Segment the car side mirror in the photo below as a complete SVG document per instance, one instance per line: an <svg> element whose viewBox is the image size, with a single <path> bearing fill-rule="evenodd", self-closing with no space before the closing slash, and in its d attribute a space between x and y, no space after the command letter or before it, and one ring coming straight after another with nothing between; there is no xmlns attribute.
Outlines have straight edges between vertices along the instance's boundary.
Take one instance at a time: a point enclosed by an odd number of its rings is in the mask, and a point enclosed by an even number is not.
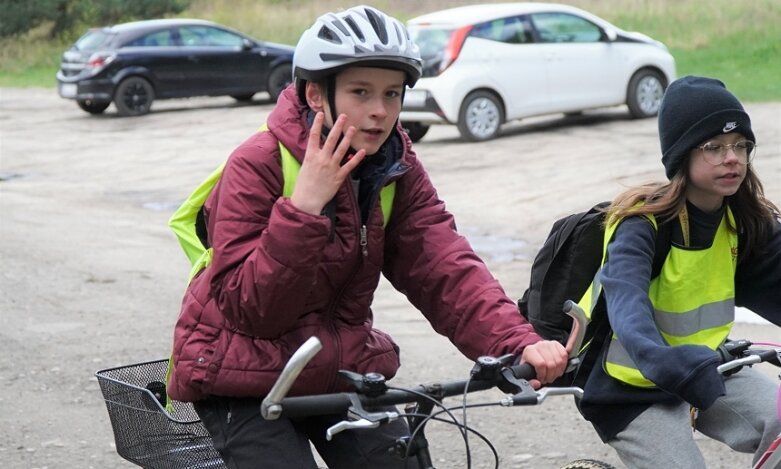
<svg viewBox="0 0 781 469"><path fill-rule="evenodd" d="M617 38L617 34L615 30L611 28L608 28L604 30L604 34L607 40L607 42L614 42Z"/></svg>
<svg viewBox="0 0 781 469"><path fill-rule="evenodd" d="M241 46L242 50L249 50L253 49L255 45L251 40L245 38L242 40L242 44Z"/></svg>

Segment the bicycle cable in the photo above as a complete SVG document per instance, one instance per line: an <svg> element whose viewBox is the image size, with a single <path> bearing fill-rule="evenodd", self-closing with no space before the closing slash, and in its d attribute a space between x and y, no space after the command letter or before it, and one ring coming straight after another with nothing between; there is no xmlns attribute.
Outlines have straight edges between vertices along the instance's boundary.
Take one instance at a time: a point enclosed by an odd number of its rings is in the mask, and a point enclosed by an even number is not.
<svg viewBox="0 0 781 469"><path fill-rule="evenodd" d="M406 415L424 417L424 423L431 421L433 421L454 426L459 429L460 432L469 432L473 434L486 444L487 448L491 451L494 458L494 468L499 469L499 454L495 447L485 435L473 428L466 426L459 422L439 417L439 415L447 411L443 410L432 415L412 413ZM490 404L486 404L470 405L470 407L498 406L499 404L494 403ZM407 468L407 462L409 455L405 454L405 469ZM412 435L416 435L417 430L412 433ZM466 468L470 469L471 465Z"/></svg>
<svg viewBox="0 0 781 469"><path fill-rule="evenodd" d="M441 409L443 409L436 414L447 413L451 419L450 423L454 424L458 428L468 448L467 437L466 438L467 431L462 426L462 425L447 407L440 401L425 393L410 389L388 386L388 389L396 390L406 392L429 401ZM410 442L412 442L420 429L422 429L429 420L430 414L421 414L407 413L406 416L415 416L424 418L422 422L414 430L410 435ZM410 445L408 445L405 452L405 469L406 469L409 456Z"/></svg>

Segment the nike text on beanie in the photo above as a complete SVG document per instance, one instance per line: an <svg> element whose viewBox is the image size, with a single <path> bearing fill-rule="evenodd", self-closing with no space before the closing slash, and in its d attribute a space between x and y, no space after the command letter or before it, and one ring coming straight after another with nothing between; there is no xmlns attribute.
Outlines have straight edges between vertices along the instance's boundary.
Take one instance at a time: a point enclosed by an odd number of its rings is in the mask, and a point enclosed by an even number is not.
<svg viewBox="0 0 781 469"><path fill-rule="evenodd" d="M720 134L738 132L751 141L756 141L751 128L750 118L737 98L729 92L721 81L707 77L686 76L671 83L665 93L659 110L658 123L663 163L667 178L671 179L678 171L692 150L706 140Z"/></svg>

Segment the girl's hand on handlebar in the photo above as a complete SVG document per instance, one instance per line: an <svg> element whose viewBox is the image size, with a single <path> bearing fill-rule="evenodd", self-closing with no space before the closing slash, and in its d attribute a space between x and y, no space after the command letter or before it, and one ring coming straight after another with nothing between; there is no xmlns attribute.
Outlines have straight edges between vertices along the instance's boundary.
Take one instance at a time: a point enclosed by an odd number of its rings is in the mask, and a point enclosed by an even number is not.
<svg viewBox="0 0 781 469"><path fill-rule="evenodd" d="M530 383L534 389L538 389L544 384L552 382L557 378L564 374L568 363L568 354L566 349L561 343L554 341L544 340L528 346L524 348L521 357L521 363L528 363L533 366L536 372L536 379L530 380Z"/></svg>

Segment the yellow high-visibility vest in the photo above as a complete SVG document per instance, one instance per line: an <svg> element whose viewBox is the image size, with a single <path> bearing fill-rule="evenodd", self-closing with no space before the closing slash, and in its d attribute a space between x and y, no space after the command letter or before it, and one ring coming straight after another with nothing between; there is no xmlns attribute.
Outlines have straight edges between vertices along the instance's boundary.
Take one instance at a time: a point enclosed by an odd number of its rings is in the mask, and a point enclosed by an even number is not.
<svg viewBox="0 0 781 469"><path fill-rule="evenodd" d="M703 345L715 350L727 337L734 323L735 292L734 280L737 264L738 241L737 234L729 229L728 224L734 225L734 218L728 207L710 247L703 249L694 249L687 247L672 246L658 276L650 281L649 298L654 308L654 321L662 336L670 346L689 345ZM630 385L641 387L655 387L654 383L644 377L619 341L617 335L613 332L603 366L608 375ZM602 288L597 275L580 304L590 314L589 308L598 298ZM616 230L618 221L609 225L605 233L602 267L606 261L607 246ZM656 228L656 220L649 214L649 218Z"/></svg>

